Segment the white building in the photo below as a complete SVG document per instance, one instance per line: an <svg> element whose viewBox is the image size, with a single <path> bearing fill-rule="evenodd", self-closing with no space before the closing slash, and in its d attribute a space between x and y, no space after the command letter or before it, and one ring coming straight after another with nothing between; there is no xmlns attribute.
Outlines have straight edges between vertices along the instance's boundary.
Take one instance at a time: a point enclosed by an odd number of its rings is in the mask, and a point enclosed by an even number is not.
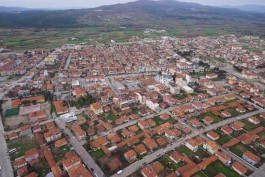
<svg viewBox="0 0 265 177"><path fill-rule="evenodd" d="M153 111L157 111L159 109L159 105L157 101L155 100L147 100L146 103L147 107Z"/></svg>

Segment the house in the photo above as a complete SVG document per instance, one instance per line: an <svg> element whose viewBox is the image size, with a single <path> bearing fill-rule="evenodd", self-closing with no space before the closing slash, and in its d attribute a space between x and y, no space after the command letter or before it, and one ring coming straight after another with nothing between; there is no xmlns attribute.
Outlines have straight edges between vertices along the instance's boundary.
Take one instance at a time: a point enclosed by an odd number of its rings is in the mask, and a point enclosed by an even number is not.
<svg viewBox="0 0 265 177"><path fill-rule="evenodd" d="M222 111L221 114L223 117L227 118L231 116L231 114L227 111Z"/></svg>
<svg viewBox="0 0 265 177"><path fill-rule="evenodd" d="M60 129L58 128L55 128L48 130L48 132L44 133L44 137L47 142L49 142L57 140L61 138L62 133Z"/></svg>
<svg viewBox="0 0 265 177"><path fill-rule="evenodd" d="M85 138L86 136L86 132L83 130L82 129L79 124L73 124L71 127L71 129L75 135L78 140L81 140Z"/></svg>
<svg viewBox="0 0 265 177"><path fill-rule="evenodd" d="M27 166L24 166L20 168L17 170L17 175L20 176L26 176L28 174L28 170Z"/></svg>
<svg viewBox="0 0 265 177"><path fill-rule="evenodd" d="M230 164L232 161L232 157L228 154L224 152L219 152L215 153L215 154L222 163L228 165L226 164Z"/></svg>
<svg viewBox="0 0 265 177"><path fill-rule="evenodd" d="M243 176L248 170L248 168L247 168L237 161L236 161L232 164L232 168L239 174Z"/></svg>
<svg viewBox="0 0 265 177"><path fill-rule="evenodd" d="M53 104L54 104L57 115L59 115L67 113L69 111L68 108L66 101L60 100L56 101L54 101Z"/></svg>
<svg viewBox="0 0 265 177"><path fill-rule="evenodd" d="M151 150L153 150L158 147L158 145L154 139L150 138L145 138L143 142L147 147L148 148Z"/></svg>
<svg viewBox="0 0 265 177"><path fill-rule="evenodd" d="M166 113L164 113L160 115L160 118L163 120L168 120L170 117L171 116Z"/></svg>
<svg viewBox="0 0 265 177"><path fill-rule="evenodd" d="M204 170L207 166L214 162L218 160L219 159L215 156L213 155L205 159L196 166L199 167L200 170Z"/></svg>
<svg viewBox="0 0 265 177"><path fill-rule="evenodd" d="M211 116L207 116L203 118L202 121L207 125L209 125L213 123L214 121L214 120Z"/></svg>
<svg viewBox="0 0 265 177"><path fill-rule="evenodd" d="M219 137L219 135L213 131L211 131L207 133L207 136L212 140L217 140Z"/></svg>
<svg viewBox="0 0 265 177"><path fill-rule="evenodd" d="M180 131L177 129L172 129L174 130L169 130L165 131L165 136L170 139L173 140L177 138L181 135L181 131Z"/></svg>
<svg viewBox="0 0 265 177"><path fill-rule="evenodd" d="M81 163L81 160L79 156L74 153L75 152L69 151L71 152L67 152L65 155L65 157L62 161L62 164L65 170L68 171L75 166Z"/></svg>
<svg viewBox="0 0 265 177"><path fill-rule="evenodd" d="M27 163L24 157L19 158L15 159L15 164L17 168L21 168L22 167L27 166Z"/></svg>
<svg viewBox="0 0 265 177"><path fill-rule="evenodd" d="M165 168L161 163L162 162L157 161L153 163L152 166L155 172L158 173L162 172Z"/></svg>
<svg viewBox="0 0 265 177"><path fill-rule="evenodd" d="M22 136L32 134L31 126L29 125L25 125L19 128L20 131L19 136Z"/></svg>
<svg viewBox="0 0 265 177"><path fill-rule="evenodd" d="M251 117L247 119L249 120L247 121L251 122L251 123L256 125L260 124L260 120L256 117Z"/></svg>
<svg viewBox="0 0 265 177"><path fill-rule="evenodd" d="M8 139L11 140L17 139L19 136L20 135L16 132L12 132L12 133L7 134Z"/></svg>
<svg viewBox="0 0 265 177"><path fill-rule="evenodd" d="M138 144L140 145L135 146L135 151L138 153L136 154L142 155L146 153L147 152L146 147L142 144Z"/></svg>
<svg viewBox="0 0 265 177"><path fill-rule="evenodd" d="M229 101L232 100L236 99L236 95L234 94L228 94L224 96L225 100Z"/></svg>
<svg viewBox="0 0 265 177"><path fill-rule="evenodd" d="M216 142L212 141L207 141L203 144L203 148L211 154L215 154L219 149L219 148Z"/></svg>
<svg viewBox="0 0 265 177"><path fill-rule="evenodd" d="M115 158L111 160L107 163L108 170L109 168L111 172L117 171L118 170L122 167L123 163L121 162L119 158Z"/></svg>
<svg viewBox="0 0 265 177"><path fill-rule="evenodd" d="M38 159L40 155L37 149L35 148L33 148L29 150L25 152L25 153L24 157L26 162L32 162L30 161L34 160Z"/></svg>
<svg viewBox="0 0 265 177"><path fill-rule="evenodd" d="M218 74L214 73L210 73L212 74L207 74L206 77L208 79L214 79L218 77Z"/></svg>
<svg viewBox="0 0 265 177"><path fill-rule="evenodd" d="M154 100L147 100L146 102L146 106L153 111L158 111L159 110L159 106L158 101Z"/></svg>
<svg viewBox="0 0 265 177"><path fill-rule="evenodd" d="M55 144L55 147L59 148L69 143L67 142L66 138L61 138L63 139L60 139L56 141L55 140L54 146Z"/></svg>
<svg viewBox="0 0 265 177"><path fill-rule="evenodd" d="M202 123L197 119L196 118L188 120L188 123L192 124L190 125L196 128L198 128L202 126Z"/></svg>
<svg viewBox="0 0 265 177"><path fill-rule="evenodd" d="M196 152L198 150L199 144L198 142L193 139L191 139L187 141L185 145L185 146L191 150L191 151Z"/></svg>
<svg viewBox="0 0 265 177"><path fill-rule="evenodd" d="M158 176L153 167L151 166L153 165L148 164L148 165L144 167L141 171L141 174L145 177L158 177Z"/></svg>
<svg viewBox="0 0 265 177"><path fill-rule="evenodd" d="M222 127L221 128L222 132L228 135L232 134L233 130L227 125L226 125Z"/></svg>
<svg viewBox="0 0 265 177"><path fill-rule="evenodd" d="M137 154L134 150L130 150L125 153L124 154L125 159L129 162L131 163L132 162L136 160L137 158Z"/></svg>
<svg viewBox="0 0 265 177"><path fill-rule="evenodd" d="M47 110L38 110L40 111L36 111L29 113L28 117L29 115L30 122L34 123L35 122L39 122L47 120L46 111Z"/></svg>
<svg viewBox="0 0 265 177"><path fill-rule="evenodd" d="M103 111L102 106L100 102L95 102L97 103L94 103L90 105L90 109L96 114L98 115L103 113Z"/></svg>
<svg viewBox="0 0 265 177"><path fill-rule="evenodd" d="M73 96L77 99L81 97L86 97L87 95L87 93L85 89L81 87L75 87L73 92Z"/></svg>
<svg viewBox="0 0 265 177"><path fill-rule="evenodd" d="M255 155L249 151L245 151L243 154L242 158L248 162L253 165L255 165L260 162L261 158Z"/></svg>
<svg viewBox="0 0 265 177"><path fill-rule="evenodd" d="M181 161L182 161L183 157L181 154L176 151L172 153L169 157L173 162L178 163Z"/></svg>

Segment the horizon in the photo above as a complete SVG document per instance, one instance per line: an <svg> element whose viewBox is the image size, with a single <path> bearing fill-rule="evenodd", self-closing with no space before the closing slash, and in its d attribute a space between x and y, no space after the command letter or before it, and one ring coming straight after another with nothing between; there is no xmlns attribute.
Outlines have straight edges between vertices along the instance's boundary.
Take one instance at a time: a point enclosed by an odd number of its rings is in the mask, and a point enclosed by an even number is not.
<svg viewBox="0 0 265 177"><path fill-rule="evenodd" d="M18 3L17 0L0 0L0 2L1 6L10 7L30 8L31 9L63 9L75 9L90 8L94 8L106 5L123 4L125 3L137 1L138 0L111 0L106 3L106 1L102 0L97 0L97 2L87 3L87 1L85 0L81 0L69 1L66 3L62 1L64 0L41 0L37 2L39 3L34 3L35 0L20 0ZM229 0L216 0L213 2L210 0L180 0L180 2L189 2L212 6L232 6L253 5L258 5L265 6L265 1L261 0L233 0L232 2ZM76 4L82 4L77 6L76 5Z"/></svg>

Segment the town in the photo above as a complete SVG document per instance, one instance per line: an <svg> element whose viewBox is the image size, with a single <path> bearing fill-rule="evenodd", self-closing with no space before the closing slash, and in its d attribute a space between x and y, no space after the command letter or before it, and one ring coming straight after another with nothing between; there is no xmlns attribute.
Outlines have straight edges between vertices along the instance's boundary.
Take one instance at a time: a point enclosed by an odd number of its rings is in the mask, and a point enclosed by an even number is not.
<svg viewBox="0 0 265 177"><path fill-rule="evenodd" d="M1 173L3 177L19 176L24 177L93 177L142 177L208 177L230 177L245 176L260 177L265 169L265 63L265 40L252 36L237 37L233 34L225 36L184 38L176 38L164 36L157 40L145 38L132 37L128 43L118 43L112 40L110 44L86 45L65 44L60 48L51 49L47 48L19 52L3 51L0 55L0 81L1 99L0 138Z"/></svg>

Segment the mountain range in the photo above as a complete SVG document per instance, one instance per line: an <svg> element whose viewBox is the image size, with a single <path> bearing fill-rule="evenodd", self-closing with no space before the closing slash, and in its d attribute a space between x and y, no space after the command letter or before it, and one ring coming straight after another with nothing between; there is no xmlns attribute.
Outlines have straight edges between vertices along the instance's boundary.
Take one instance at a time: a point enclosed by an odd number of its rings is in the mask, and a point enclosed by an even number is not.
<svg viewBox="0 0 265 177"><path fill-rule="evenodd" d="M170 0L140 0L124 4L119 4L87 9L52 10L43 10L15 9L12 11L17 13L10 13L6 11L0 10L0 28L71 28L94 27L106 28L111 31L116 30L121 27L133 30L140 30L149 28L169 30L176 29L185 29L194 28L198 29L203 28L203 29L212 28L220 30L238 32L242 34L256 34L261 36L265 36L265 14L259 13L246 12L233 8L223 8L207 6L194 3L187 3Z"/></svg>

